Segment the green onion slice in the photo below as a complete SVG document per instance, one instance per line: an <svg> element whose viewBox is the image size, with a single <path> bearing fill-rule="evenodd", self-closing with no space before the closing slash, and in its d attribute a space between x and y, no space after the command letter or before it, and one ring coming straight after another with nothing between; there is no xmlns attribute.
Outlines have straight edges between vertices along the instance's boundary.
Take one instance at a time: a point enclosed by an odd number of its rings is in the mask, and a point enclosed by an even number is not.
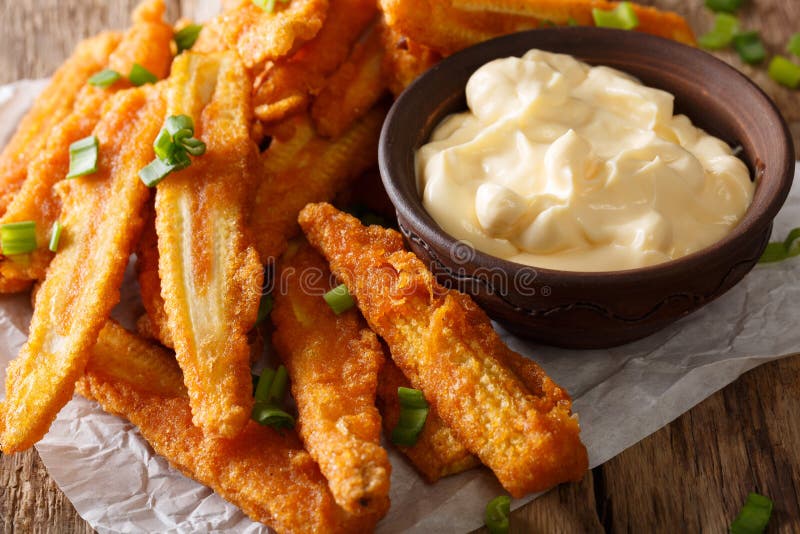
<svg viewBox="0 0 800 534"><path fill-rule="evenodd" d="M187 152L193 156L199 156L203 155L206 151L206 144L202 141L194 137L190 137L185 139L181 139L180 144Z"/></svg>
<svg viewBox="0 0 800 534"><path fill-rule="evenodd" d="M783 261L791 258L800 255L800 228L796 228L791 230L784 241L768 243L764 253L758 262L762 263L771 263Z"/></svg>
<svg viewBox="0 0 800 534"><path fill-rule="evenodd" d="M21 221L23 222L8 223L0 225L0 248L2 248L2 253L7 256L33 252L37 247L35 221Z"/></svg>
<svg viewBox="0 0 800 534"><path fill-rule="evenodd" d="M97 172L98 149L99 143L96 136L92 135L72 143L69 148L70 156L70 162L69 171L66 178L73 178L83 176Z"/></svg>
<svg viewBox="0 0 800 534"><path fill-rule="evenodd" d="M733 13L741 7L743 0L705 0L705 6L715 12L722 12Z"/></svg>
<svg viewBox="0 0 800 534"><path fill-rule="evenodd" d="M592 16L597 27L612 28L627 30L635 29L639 24L638 18L633 8L629 2L621 2L614 10L607 11L597 8L592 8Z"/></svg>
<svg viewBox="0 0 800 534"><path fill-rule="evenodd" d="M256 321L256 325L263 323L267 318L270 314L273 308L274 304L273 298L271 294L266 294L261 297L259 305L257 317Z"/></svg>
<svg viewBox="0 0 800 534"><path fill-rule="evenodd" d="M749 493L746 501L740 512L731 525L729 531L732 534L759 534L764 531L770 518L773 506L773 502L768 498L756 493Z"/></svg>
<svg viewBox="0 0 800 534"><path fill-rule="evenodd" d="M202 25L194 24L190 24L175 33L174 38L177 48L178 53L191 49L194 45L203 27Z"/></svg>
<svg viewBox="0 0 800 534"><path fill-rule="evenodd" d="M151 188L156 186L159 183L167 176L174 171L178 169L177 165L167 163L160 159L156 158L149 164L139 171L138 175L142 181L146 186Z"/></svg>
<svg viewBox="0 0 800 534"><path fill-rule="evenodd" d="M791 36L786 48L787 51L795 56L800 57L800 31Z"/></svg>
<svg viewBox="0 0 800 534"><path fill-rule="evenodd" d="M274 11L276 0L252 0L253 4L259 7L268 13L272 13ZM283 3L286 3L290 0L277 0Z"/></svg>
<svg viewBox="0 0 800 534"><path fill-rule="evenodd" d="M392 432L392 442L397 445L406 446L411 446L415 445L424 426L429 412L429 406L421 391L409 388L402 387L398 387L398 397L400 408L400 414L398 422Z"/></svg>
<svg viewBox="0 0 800 534"><path fill-rule="evenodd" d="M720 13L715 16L714 26L711 31L700 37L698 41L702 48L716 50L728 47L732 42L739 26L739 22L736 17L727 13Z"/></svg>
<svg viewBox="0 0 800 534"><path fill-rule="evenodd" d="M509 531L510 522L509 518L510 514L510 505L511 499L507 496L498 496L487 503L484 516L484 521L487 528L491 534L507 534Z"/></svg>
<svg viewBox="0 0 800 534"><path fill-rule="evenodd" d="M276 371L266 367L256 385L254 396L256 401L252 412L252 418L260 424L277 428L293 428L295 424L294 418L289 414L280 408L280 404L285 396L288 384L288 374L285 367L281 364Z"/></svg>
<svg viewBox="0 0 800 534"><path fill-rule="evenodd" d="M342 284L337 287L327 292L323 297L328 304L337 316L353 307L355 303L346 285Z"/></svg>
<svg viewBox="0 0 800 534"><path fill-rule="evenodd" d="M758 31L746 31L748 32L737 33L733 38L733 44L741 59L748 64L756 64L761 62L766 58L767 52L760 38Z"/></svg>
<svg viewBox="0 0 800 534"><path fill-rule="evenodd" d="M795 64L787 58L779 55L774 57L771 61L768 70L770 76L774 81L792 89L797 89L800 85L800 65Z"/></svg>
<svg viewBox="0 0 800 534"><path fill-rule="evenodd" d="M151 83L154 83L158 81L157 76L138 63L134 63L128 77L130 82L136 87Z"/></svg>
<svg viewBox="0 0 800 534"><path fill-rule="evenodd" d="M59 221L56 221L53 225L51 232L51 236L48 248L53 252L57 252L60 239L63 227Z"/></svg>
<svg viewBox="0 0 800 534"><path fill-rule="evenodd" d="M252 418L261 425L269 426L275 429L290 429L295 427L295 419L290 414L279 408L256 402L252 412Z"/></svg>
<svg viewBox="0 0 800 534"><path fill-rule="evenodd" d="M91 85L102 88L107 88L112 85L121 78L121 74L111 69L106 69L98 72L89 78L88 83Z"/></svg>

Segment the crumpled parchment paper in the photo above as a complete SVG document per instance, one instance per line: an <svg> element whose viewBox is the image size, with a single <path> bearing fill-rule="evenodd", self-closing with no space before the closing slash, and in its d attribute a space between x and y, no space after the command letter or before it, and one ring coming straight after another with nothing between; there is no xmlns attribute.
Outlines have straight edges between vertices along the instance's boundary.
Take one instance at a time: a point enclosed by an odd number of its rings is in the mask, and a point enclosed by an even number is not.
<svg viewBox="0 0 800 534"><path fill-rule="evenodd" d="M539 361L547 372L572 394L593 468L654 432L753 367L770 360L800 352L800 333L796 320L800 315L800 258L782 263L758 266L737 287L707 307L645 340L610 350L572 351L534 345L500 330L510 347ZM36 446L48 470L80 514L100 533L140 531L153 532L201 532L212 531L267 532L266 527L251 522L235 507L170 467L163 458L157 457L131 424L104 412L94 403L76 397L63 409L47 436ZM445 479L432 486L425 484L398 452L390 451L393 466L390 513L379 525L379 532L464 532L480 526L486 502L503 491L490 472L483 468ZM0 296L0 368L4 369L24 342L31 311L28 295ZM44 82L24 81L0 88L0 145L4 144ZM115 316L129 327L141 311L135 282L129 271ZM791 227L800 225L800 186L796 185L776 222L774 239L782 239ZM515 508L534 498L530 497L513 502Z"/></svg>

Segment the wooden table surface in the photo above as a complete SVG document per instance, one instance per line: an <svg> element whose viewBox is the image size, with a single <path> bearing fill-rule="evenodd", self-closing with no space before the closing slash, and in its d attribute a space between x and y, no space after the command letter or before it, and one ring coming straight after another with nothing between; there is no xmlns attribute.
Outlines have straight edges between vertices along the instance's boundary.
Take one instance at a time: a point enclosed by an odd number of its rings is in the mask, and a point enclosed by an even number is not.
<svg viewBox="0 0 800 534"><path fill-rule="evenodd" d="M752 371L651 436L586 475L580 483L563 485L513 514L511 532L725 532L750 491L770 496L776 504L768 532L800 532L800 355L769 363ZM0 0L0 83L49 75L67 55L78 40L106 28L124 28L135 0ZM32 532L75 533L92 532L47 473L36 451L0 458L0 529L4 532ZM792 32L800 30L800 1L750 0L742 18L749 27L760 29L771 52L779 52ZM743 68L774 98L794 128L796 144L800 148L800 94L772 85L761 68ZM689 18L697 32L706 31L712 18L703 7L703 0L652 0L645 2L676 10ZM193 16L193 0L168 0L170 17ZM724 53L719 56L742 68L732 53Z"/></svg>

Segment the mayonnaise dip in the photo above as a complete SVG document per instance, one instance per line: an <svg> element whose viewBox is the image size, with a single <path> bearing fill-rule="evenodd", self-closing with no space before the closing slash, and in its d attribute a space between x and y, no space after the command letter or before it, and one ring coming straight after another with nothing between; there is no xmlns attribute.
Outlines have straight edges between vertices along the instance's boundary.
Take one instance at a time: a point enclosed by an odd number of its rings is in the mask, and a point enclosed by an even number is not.
<svg viewBox="0 0 800 534"><path fill-rule="evenodd" d="M684 256L719 241L737 225L753 199L754 187L747 168L727 144L695 127L685 115L673 115L673 94L643 85L634 77L607 67L591 67L570 56L533 50L521 57L498 59L479 68L469 80L465 90L469 111L448 116L435 129L429 142L417 151L417 185L425 208L446 232L488 254L527 265L571 271L604 271L642 267Z"/></svg>

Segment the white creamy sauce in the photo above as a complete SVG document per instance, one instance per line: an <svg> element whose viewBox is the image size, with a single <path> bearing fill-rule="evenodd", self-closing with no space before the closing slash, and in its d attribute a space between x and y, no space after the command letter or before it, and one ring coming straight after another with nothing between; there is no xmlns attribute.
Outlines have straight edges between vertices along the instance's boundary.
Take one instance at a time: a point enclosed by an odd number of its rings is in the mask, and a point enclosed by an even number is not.
<svg viewBox="0 0 800 534"><path fill-rule="evenodd" d="M754 190L747 168L727 144L695 127L685 115L673 115L673 95L641 84L629 75L607 67L591 67L569 56L532 50L521 58L511 57L490 62L474 72L465 89L469 111L448 116L433 132L430 142L417 151L417 186L426 209L447 233L490 255L533 266L574 271L605 271L648 266L686 255L719 241L737 225L751 202Z"/></svg>

